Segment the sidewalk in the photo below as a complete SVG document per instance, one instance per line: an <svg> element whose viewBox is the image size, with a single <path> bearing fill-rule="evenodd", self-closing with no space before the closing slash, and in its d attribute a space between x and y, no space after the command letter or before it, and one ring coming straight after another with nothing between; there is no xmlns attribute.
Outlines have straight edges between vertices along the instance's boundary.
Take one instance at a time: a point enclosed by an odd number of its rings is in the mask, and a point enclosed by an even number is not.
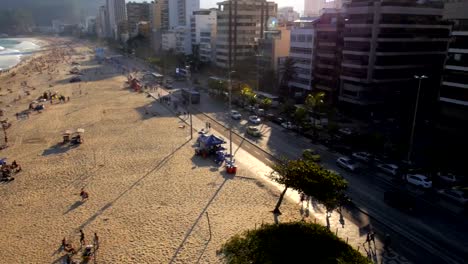
<svg viewBox="0 0 468 264"><path fill-rule="evenodd" d="M361 214L359 226L350 220L343 217L337 209L331 215L329 220L330 230L336 234L342 239L366 256L374 263L411 263L405 258L397 254L393 251L387 252L383 249L383 243L377 236L374 243L364 243L367 237L367 233L370 229L368 216ZM283 190L283 186L273 182L266 176L273 170L261 162L244 150L235 144L233 144L236 162L239 168L239 174L243 170L247 170L252 172L259 178L280 192ZM308 203L304 201L300 207L300 198L298 192L289 189L285 197L297 203L299 212L305 221L315 222L320 224L326 226L326 211L324 207L314 201ZM193 116L193 128L197 131L205 128L205 122ZM157 101L158 95L166 97L169 93L162 89L159 89L150 95ZM169 112L175 113L176 111L173 107L162 103ZM210 133L217 134L221 134L214 130ZM179 108L180 113L187 110ZM196 131L193 138L197 137Z"/></svg>

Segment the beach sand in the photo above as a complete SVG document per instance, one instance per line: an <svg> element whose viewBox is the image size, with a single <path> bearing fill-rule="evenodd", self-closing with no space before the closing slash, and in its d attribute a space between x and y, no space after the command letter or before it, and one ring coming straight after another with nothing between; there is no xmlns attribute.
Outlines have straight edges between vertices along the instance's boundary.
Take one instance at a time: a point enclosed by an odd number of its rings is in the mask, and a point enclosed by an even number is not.
<svg viewBox="0 0 468 264"><path fill-rule="evenodd" d="M0 258L2 263L62 263L65 252L59 248L64 237L79 249L79 230L84 229L86 244L92 243L93 232L97 232L101 243L95 259L100 263L222 263L216 252L230 236L264 223L275 222L271 211L275 206L279 192L257 176L248 168L240 167L236 177L226 175L222 167L217 167L211 160L195 157L188 129L179 129L180 121L152 99L124 88L125 77L109 65L99 65L86 53L92 51L75 42L77 54L67 63L50 64L55 72L31 72L33 68L24 64L16 68L16 76L0 75L1 91L0 104L13 126L7 130L9 147L1 151L1 157L8 157L9 162L16 160L22 165L23 171L16 175L14 181L0 184ZM15 113L27 109L30 102L49 89L70 97L70 103L45 104L46 109L41 113L32 113L28 119L16 120ZM74 147L61 145L63 130L85 128L84 144ZM86 72L81 83L68 83L71 60L79 61ZM300 220L297 206L288 200L283 200L281 221ZM79 193L82 187L91 195L87 201L82 202ZM50 60L60 53L56 50L47 52ZM36 88L21 88L20 83L27 80L27 86ZM150 114L145 114L145 109L150 109Z"/></svg>

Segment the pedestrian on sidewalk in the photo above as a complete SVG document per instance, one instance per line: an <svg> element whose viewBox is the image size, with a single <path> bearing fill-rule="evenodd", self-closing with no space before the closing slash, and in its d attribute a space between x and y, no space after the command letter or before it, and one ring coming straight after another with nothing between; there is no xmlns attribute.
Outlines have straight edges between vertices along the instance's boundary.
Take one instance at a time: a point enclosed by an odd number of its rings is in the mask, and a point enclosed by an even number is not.
<svg viewBox="0 0 468 264"><path fill-rule="evenodd" d="M367 243L370 245L370 240L371 242L370 236L370 232L368 232L366 238L365 243L364 241L363 246Z"/></svg>
<svg viewBox="0 0 468 264"><path fill-rule="evenodd" d="M388 251L389 249L389 247L391 243L391 239L389 234L386 234L384 241L384 250Z"/></svg>
<svg viewBox="0 0 468 264"><path fill-rule="evenodd" d="M84 246L85 242L85 237L84 233L82 229L80 229L80 245L83 246Z"/></svg>

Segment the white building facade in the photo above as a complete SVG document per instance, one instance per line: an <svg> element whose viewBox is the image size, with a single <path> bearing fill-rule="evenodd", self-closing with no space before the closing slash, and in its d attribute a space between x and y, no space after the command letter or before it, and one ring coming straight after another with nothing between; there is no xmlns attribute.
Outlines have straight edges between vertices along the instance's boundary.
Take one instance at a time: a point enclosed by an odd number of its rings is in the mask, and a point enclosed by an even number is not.
<svg viewBox="0 0 468 264"><path fill-rule="evenodd" d="M163 52L164 51L175 51L176 43L176 33L173 31L168 31L162 34L162 43L161 43Z"/></svg>
<svg viewBox="0 0 468 264"><path fill-rule="evenodd" d="M216 39L217 15L217 9L211 9L209 10L204 10L194 11L191 20L191 42L193 47L197 47L199 55L201 61L205 62L209 62L213 60L214 56L215 47Z"/></svg>
<svg viewBox="0 0 468 264"><path fill-rule="evenodd" d="M116 40L120 39L122 32L119 32L119 25L126 22L127 19L126 8L125 0L107 0L106 3L108 21L109 29L111 36Z"/></svg>
<svg viewBox="0 0 468 264"><path fill-rule="evenodd" d="M315 30L314 29L314 20L297 20L291 30L290 41L290 50L289 57L293 59L297 68L296 71L296 76L287 84L294 92L296 97L301 97L308 93L312 90L312 81L314 49Z"/></svg>

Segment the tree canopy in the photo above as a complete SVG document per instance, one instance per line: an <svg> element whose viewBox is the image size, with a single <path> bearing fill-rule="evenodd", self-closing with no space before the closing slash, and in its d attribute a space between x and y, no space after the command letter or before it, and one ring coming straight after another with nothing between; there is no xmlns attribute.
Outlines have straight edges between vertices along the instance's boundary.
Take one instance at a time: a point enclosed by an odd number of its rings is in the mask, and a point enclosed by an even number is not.
<svg viewBox="0 0 468 264"><path fill-rule="evenodd" d="M270 224L264 225L255 230L249 230L241 234L236 235L229 239L221 248L218 252L223 258L224 262L229 264L258 263L310 263L333 264L348 263L359 264L370 263L367 259L324 227L317 224L302 222L291 222L293 223Z"/></svg>
<svg viewBox="0 0 468 264"><path fill-rule="evenodd" d="M285 186L283 191L273 212L280 214L279 208L283 198L288 188L291 188L303 193L314 198L326 206L327 211L331 211L340 205L345 191L347 187L347 182L340 176L334 172L326 169L310 160L297 159L299 160L289 160L279 162L272 167L274 171L271 175L271 178L276 182Z"/></svg>

